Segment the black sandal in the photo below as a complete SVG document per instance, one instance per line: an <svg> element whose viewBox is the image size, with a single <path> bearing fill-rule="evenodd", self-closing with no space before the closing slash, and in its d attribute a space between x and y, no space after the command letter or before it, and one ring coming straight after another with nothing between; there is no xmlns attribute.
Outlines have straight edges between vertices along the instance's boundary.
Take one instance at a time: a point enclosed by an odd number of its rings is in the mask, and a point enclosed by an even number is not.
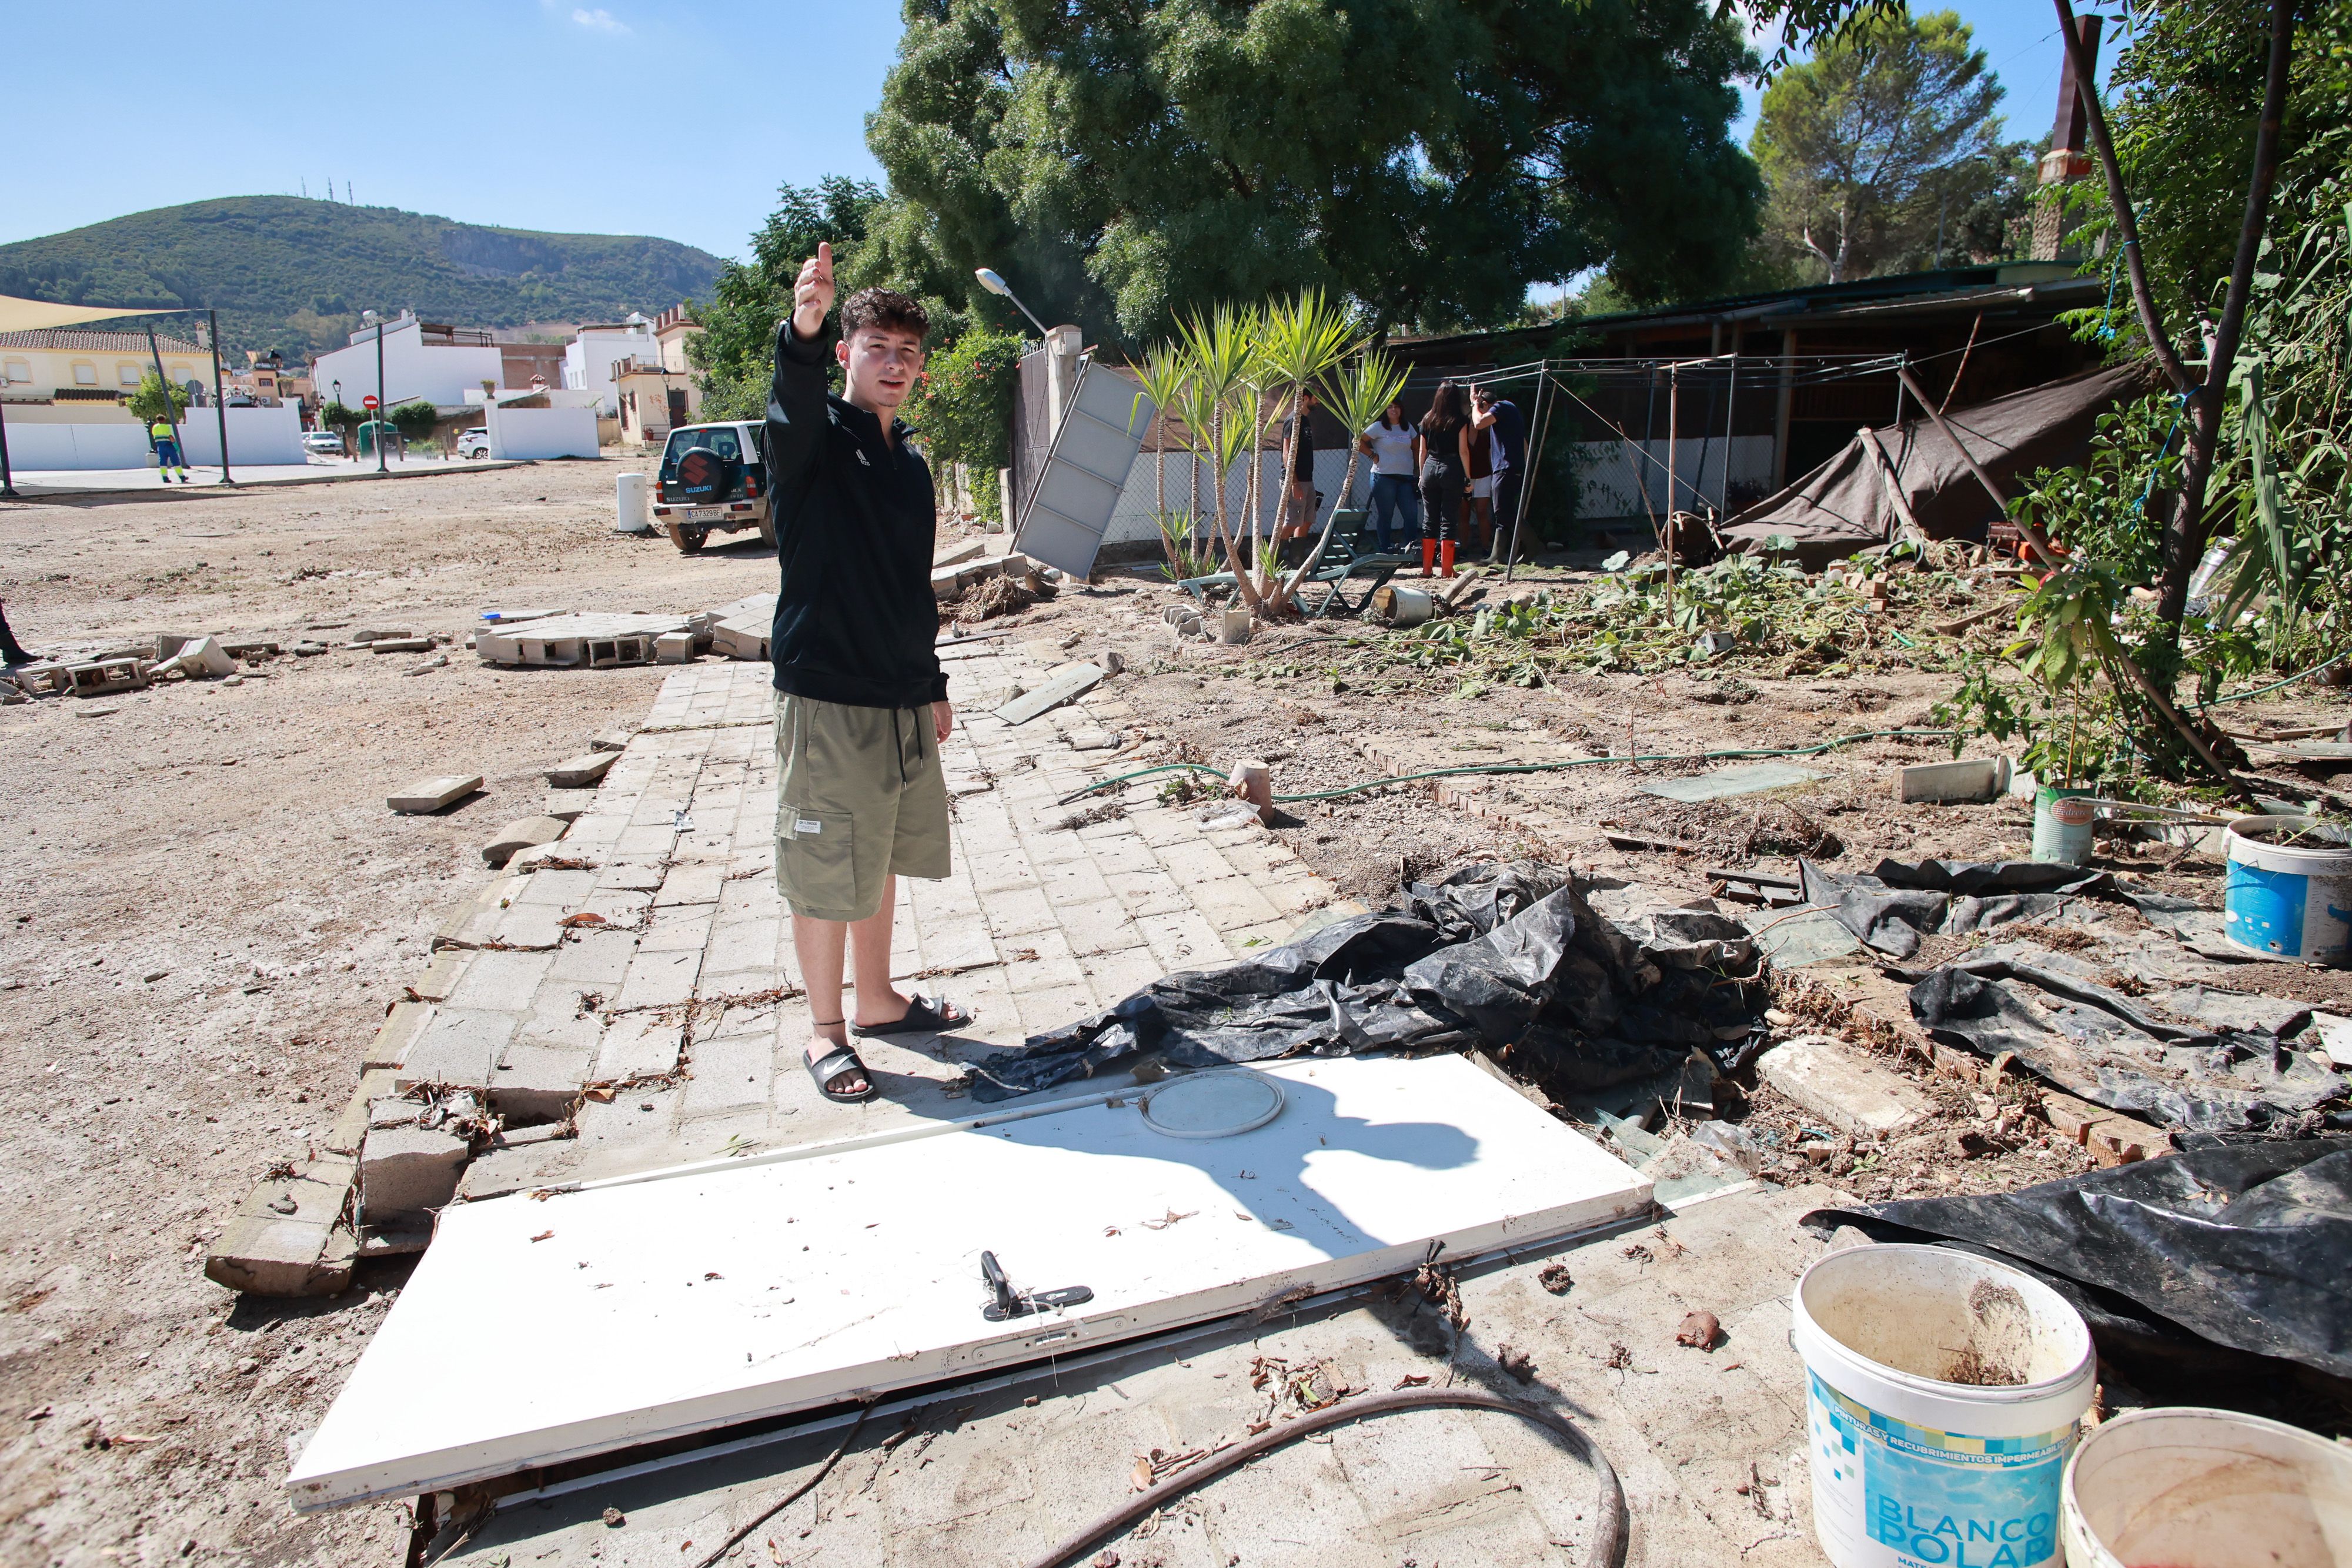
<svg viewBox="0 0 2352 1568"><path fill-rule="evenodd" d="M870 1071L848 1045L838 1046L822 1057L811 1061L803 1051L803 1062L823 1096L829 1101L838 1103L857 1103L871 1098L877 1093ZM857 1092L836 1091L831 1085L835 1080L847 1076L853 1072L866 1079L866 1088Z"/></svg>
<svg viewBox="0 0 2352 1568"><path fill-rule="evenodd" d="M918 994L910 998L907 1012L898 1020L873 1026L853 1025L851 1032L857 1037L869 1038L917 1032L939 1033L968 1026L977 1016L957 1007L943 998L929 998Z"/></svg>

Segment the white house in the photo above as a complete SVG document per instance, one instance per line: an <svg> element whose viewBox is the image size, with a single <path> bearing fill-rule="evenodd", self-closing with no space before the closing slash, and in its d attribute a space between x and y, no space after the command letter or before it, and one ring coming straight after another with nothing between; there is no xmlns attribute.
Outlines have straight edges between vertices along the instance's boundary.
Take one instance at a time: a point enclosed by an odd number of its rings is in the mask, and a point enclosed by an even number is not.
<svg viewBox="0 0 2352 1568"><path fill-rule="evenodd" d="M339 381L341 400L347 407L361 408L362 398L378 391L377 339L382 331L383 401L387 408L418 399L446 408L464 404L468 389L478 393L483 382L501 383L503 355L488 332L422 321L404 309L397 319L370 325L350 334L349 346L320 355L311 371L315 394L321 402L333 401Z"/></svg>
<svg viewBox="0 0 2352 1568"><path fill-rule="evenodd" d="M614 418L620 410L614 366L628 360L643 365L662 363L662 346L656 337L653 324L640 313L634 312L622 323L581 326L565 350L565 386L570 390L596 392L599 414Z"/></svg>

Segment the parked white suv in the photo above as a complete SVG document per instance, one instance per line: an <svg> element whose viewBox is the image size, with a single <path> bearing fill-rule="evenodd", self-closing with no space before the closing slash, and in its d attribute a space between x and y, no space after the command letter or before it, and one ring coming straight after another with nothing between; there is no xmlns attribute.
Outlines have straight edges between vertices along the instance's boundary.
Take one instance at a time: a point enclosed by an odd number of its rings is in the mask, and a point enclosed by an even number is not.
<svg viewBox="0 0 2352 1568"><path fill-rule="evenodd" d="M488 457L490 451L489 434L486 427L475 427L462 432L457 438L457 455L467 460Z"/></svg>

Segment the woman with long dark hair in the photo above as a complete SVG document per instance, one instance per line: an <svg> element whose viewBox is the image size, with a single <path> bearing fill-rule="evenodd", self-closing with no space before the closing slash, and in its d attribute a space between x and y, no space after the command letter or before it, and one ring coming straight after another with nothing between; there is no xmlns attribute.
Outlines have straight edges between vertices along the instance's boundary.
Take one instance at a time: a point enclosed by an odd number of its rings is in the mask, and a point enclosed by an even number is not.
<svg viewBox="0 0 2352 1568"><path fill-rule="evenodd" d="M1421 532L1421 507L1416 488L1416 436L1399 402L1391 401L1377 422L1359 435L1358 451L1375 459L1368 517L1376 531L1380 553L1391 553L1391 523L1398 525L1400 544Z"/></svg>
<svg viewBox="0 0 2352 1568"><path fill-rule="evenodd" d="M1433 558L1439 559L1444 577L1454 576L1455 529L1467 516L1470 465L1471 422L1465 388L1450 378L1440 384L1429 411L1419 423L1419 486L1423 508L1423 577L1430 577Z"/></svg>

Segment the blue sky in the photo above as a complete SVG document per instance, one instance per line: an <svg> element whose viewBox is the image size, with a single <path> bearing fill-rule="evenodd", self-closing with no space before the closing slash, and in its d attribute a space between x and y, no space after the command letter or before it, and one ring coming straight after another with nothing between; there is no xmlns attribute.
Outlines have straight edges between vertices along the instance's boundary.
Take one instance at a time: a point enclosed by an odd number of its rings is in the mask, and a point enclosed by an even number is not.
<svg viewBox="0 0 2352 1568"><path fill-rule="evenodd" d="M897 0L413 0L396 7L242 3L205 6L103 0L98 8L23 3L8 6L10 57L55 65L12 72L12 118L20 130L0 177L0 242L58 232L124 214L210 196L351 190L352 200L529 230L655 235L740 256L780 186L835 172L879 179L862 131L893 57L899 27ZM2042 0L1958 0L2007 88L2011 136L2040 137L2053 118L2060 51L2053 9ZM100 67L88 63L94 21L110 40ZM216 121L219 128L159 136L152 127Z"/></svg>

